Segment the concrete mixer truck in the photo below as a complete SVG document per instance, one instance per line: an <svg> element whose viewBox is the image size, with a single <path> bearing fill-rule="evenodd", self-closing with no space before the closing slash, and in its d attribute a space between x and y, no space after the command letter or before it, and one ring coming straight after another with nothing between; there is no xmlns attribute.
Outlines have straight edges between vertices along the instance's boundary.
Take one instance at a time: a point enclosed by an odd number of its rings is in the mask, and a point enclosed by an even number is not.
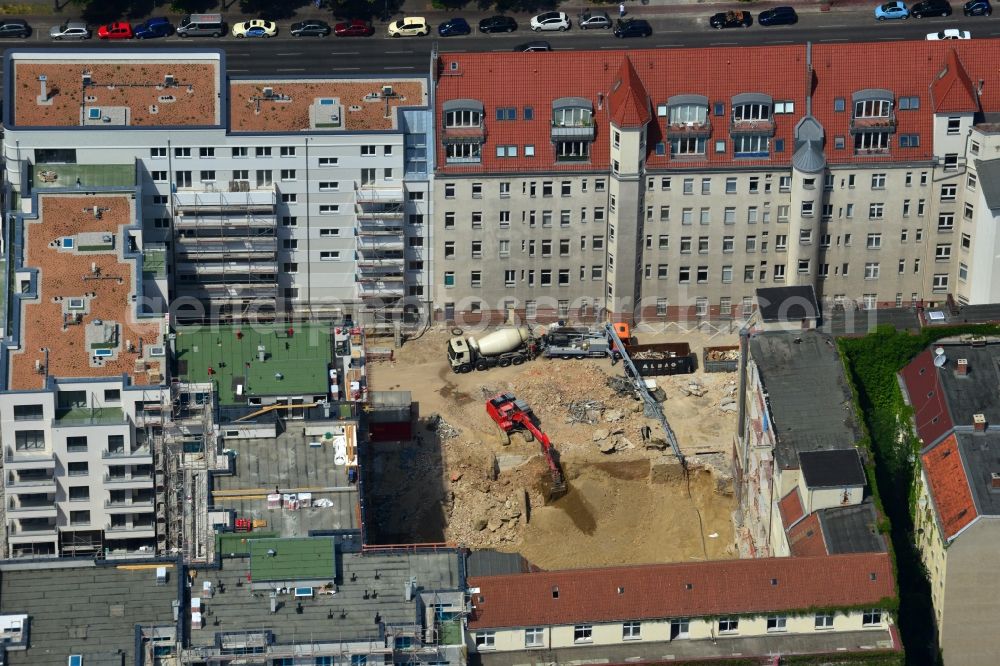
<svg viewBox="0 0 1000 666"><path fill-rule="evenodd" d="M539 351L539 345L526 326L500 329L480 338L457 336L451 338L448 343L447 354L454 373L466 373L475 370L483 371L495 366L506 367L512 365L518 365L535 358Z"/></svg>

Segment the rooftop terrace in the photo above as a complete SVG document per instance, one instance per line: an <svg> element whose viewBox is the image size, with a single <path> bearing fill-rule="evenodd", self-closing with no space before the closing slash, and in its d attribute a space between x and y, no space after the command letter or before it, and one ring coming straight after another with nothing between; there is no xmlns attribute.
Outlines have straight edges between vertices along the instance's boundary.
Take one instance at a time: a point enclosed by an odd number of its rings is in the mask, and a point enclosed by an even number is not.
<svg viewBox="0 0 1000 666"><path fill-rule="evenodd" d="M161 325L157 322L137 323L131 297L135 292L135 262L124 258L124 249L128 242L124 227L134 222L134 203L129 196L93 196L46 194L39 197L39 219L24 221L23 269L37 268L38 300L21 301L20 350L10 352L9 386L11 390L41 389L46 375L63 378L115 377L127 374L139 385L158 384L163 378L162 361L149 356L151 347L162 344Z"/></svg>
<svg viewBox="0 0 1000 666"><path fill-rule="evenodd" d="M132 164L49 164L44 163L32 165L32 186L34 190L78 187L85 188L134 187L136 179L136 167Z"/></svg>
<svg viewBox="0 0 1000 666"><path fill-rule="evenodd" d="M279 604L276 613L270 613L268 595L259 593L255 597L246 582L250 564L247 558L223 559L221 570L205 572L208 579L216 579L216 594L202 603L212 613L204 628L191 630L192 646L214 646L216 632L260 631L266 629L274 631L276 643L316 640L345 640L376 637L378 630L375 615L385 624L413 624L418 620L415 602L405 600L406 582L414 576L419 590L430 591L459 588L458 556L451 552L434 552L385 555L363 555L348 552L342 555L342 568L336 594L322 594L296 599L291 594L278 595Z"/></svg>
<svg viewBox="0 0 1000 666"><path fill-rule="evenodd" d="M306 131L312 129L338 131L384 130L397 129L395 108L427 106L428 101L426 81L419 79L385 80L381 79L290 79L276 80L240 79L230 81L230 127L233 132L251 132Z"/></svg>
<svg viewBox="0 0 1000 666"><path fill-rule="evenodd" d="M247 398L258 396L280 396L324 395L328 393L328 366L332 357L330 328L326 324L293 324L293 333L288 335L289 325L273 324L192 326L176 328L175 352L177 376L183 381L214 381L221 405L246 404ZM260 362L258 348L262 344L265 350L265 360ZM236 396L236 386L242 386L242 396Z"/></svg>
<svg viewBox="0 0 1000 666"><path fill-rule="evenodd" d="M358 487L348 482L346 466L337 463L337 454L334 445L310 446L310 442L319 438L304 435L302 427L287 429L274 439L229 439L225 445L235 453L235 472L233 476L213 476L213 506L235 511L237 517L267 521L266 530L285 537L307 536L310 530L358 529ZM333 506L292 509L268 508L267 497L276 487L284 493L310 492L314 503L321 499L331 501Z"/></svg>
<svg viewBox="0 0 1000 666"><path fill-rule="evenodd" d="M5 663L14 666L66 666L69 654L83 654L83 664L125 663L133 664L136 625L174 627L172 603L177 597L176 569L169 567L167 585L156 585L154 569L134 570L109 567L77 567L79 568L5 569L0 573L0 609L4 613L23 613L30 616L30 648L26 651L7 651Z"/></svg>
<svg viewBox="0 0 1000 666"><path fill-rule="evenodd" d="M859 427L854 413L851 393L837 349L829 336L813 331L797 333L778 332L757 334L750 338L750 351L767 393L777 441L775 459L783 469L798 468L798 453L809 451L852 449L859 437Z"/></svg>
<svg viewBox="0 0 1000 666"><path fill-rule="evenodd" d="M13 53L13 123L18 126L55 127L89 126L100 127L143 126L212 126L221 124L220 69L218 54L206 53L194 54L186 53L183 59L149 54L100 54L88 51L74 53L62 51L55 54Z"/></svg>

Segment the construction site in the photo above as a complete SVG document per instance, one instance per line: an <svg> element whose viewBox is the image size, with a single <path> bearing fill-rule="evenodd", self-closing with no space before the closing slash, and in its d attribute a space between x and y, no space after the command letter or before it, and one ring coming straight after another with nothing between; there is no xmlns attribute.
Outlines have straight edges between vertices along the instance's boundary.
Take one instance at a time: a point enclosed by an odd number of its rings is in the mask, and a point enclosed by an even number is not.
<svg viewBox="0 0 1000 666"><path fill-rule="evenodd" d="M381 507L376 522L384 543L444 541L470 548L519 552L533 564L545 569L732 558L737 556L732 523L733 502L730 461L737 416L737 373L705 371L691 353L690 373L656 376L654 393L684 462L675 453L659 419L652 417L632 387L622 363L611 364L610 353L590 353L600 342L575 346L587 353L505 362L482 372L453 371L444 353L455 334L445 329L432 329L406 342L390 359L369 363L369 383L375 391L409 391L413 396L416 426L412 441L380 445L375 460L378 482L372 504ZM551 444L566 486L554 494L552 472L537 438L519 428L506 435L486 407L491 399L505 394L526 409ZM685 340L696 353L709 346L732 346L739 342L735 333L642 334L642 342Z"/></svg>

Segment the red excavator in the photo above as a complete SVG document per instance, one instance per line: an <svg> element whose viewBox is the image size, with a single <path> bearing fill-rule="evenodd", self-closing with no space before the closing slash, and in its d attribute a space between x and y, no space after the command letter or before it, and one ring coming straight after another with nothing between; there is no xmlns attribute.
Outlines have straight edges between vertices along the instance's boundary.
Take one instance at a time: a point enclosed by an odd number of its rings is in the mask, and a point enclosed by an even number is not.
<svg viewBox="0 0 1000 666"><path fill-rule="evenodd" d="M540 429L538 420L532 409L525 401L517 399L513 394L508 392L495 395L486 402L486 409L489 415L498 426L506 443L509 443L511 433L516 431L521 432L527 441L538 440L550 471L552 483L549 493L549 500L555 500L565 494L567 490L563 474L557 459L557 453L551 444L549 437Z"/></svg>

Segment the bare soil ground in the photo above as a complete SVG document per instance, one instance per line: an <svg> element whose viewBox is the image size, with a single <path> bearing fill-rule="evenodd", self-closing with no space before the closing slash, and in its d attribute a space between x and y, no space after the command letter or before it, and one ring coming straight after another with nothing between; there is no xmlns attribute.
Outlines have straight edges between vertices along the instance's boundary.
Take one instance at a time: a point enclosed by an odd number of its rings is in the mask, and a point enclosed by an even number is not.
<svg viewBox="0 0 1000 666"><path fill-rule="evenodd" d="M609 360L537 360L524 365L459 375L452 373L444 353L449 331L432 329L395 352L395 361L373 363L368 370L373 390L409 390L418 406L420 435L417 442L379 450L378 513L384 532L398 539L446 540L470 547L522 552L537 567L557 568L729 558L736 556L731 515L734 505L730 489L729 458L736 421L734 408L719 409L736 391L736 373L696 374L655 378L668 396L662 407L690 464L687 478L654 473L675 459L668 449L663 452L659 424L643 416L640 402L607 386L608 376L622 376L622 366L612 366ZM564 497L547 504L548 471L537 444L517 436L506 446L483 407L488 396L508 390L531 405L558 452L570 489ZM700 356L702 345L736 344L736 336L654 335L638 332L640 342L687 341ZM571 416L571 402L598 401L579 423L580 410ZM653 437L647 444L640 433L643 426L650 426ZM445 423L434 430L432 416L439 415ZM377 339L374 346L390 346Z"/></svg>

